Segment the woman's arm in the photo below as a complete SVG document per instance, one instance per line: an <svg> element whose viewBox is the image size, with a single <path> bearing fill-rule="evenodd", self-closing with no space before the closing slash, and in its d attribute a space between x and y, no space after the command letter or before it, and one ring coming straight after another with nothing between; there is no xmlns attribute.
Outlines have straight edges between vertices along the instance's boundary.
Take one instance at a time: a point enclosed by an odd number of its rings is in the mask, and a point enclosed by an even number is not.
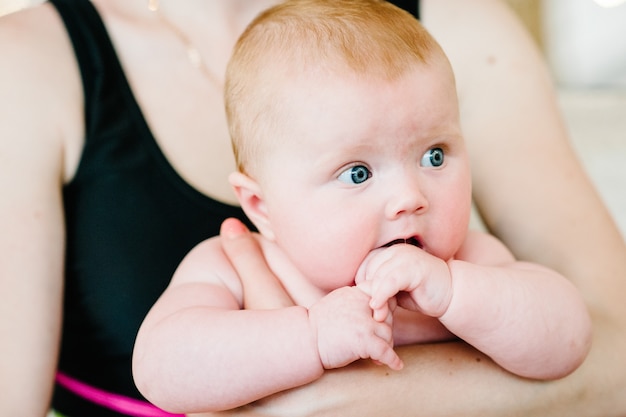
<svg viewBox="0 0 626 417"><path fill-rule="evenodd" d="M43 6L36 9L5 17L0 20L0 134L0 338L0 393L0 415L16 415L43 416L47 414L52 390L59 341L63 282L64 234L61 188L68 160L65 140L70 133L68 123L74 115L80 115L80 88L71 50L61 26L52 22L53 15L49 7Z"/></svg>
<svg viewBox="0 0 626 417"><path fill-rule="evenodd" d="M546 385L546 389L565 409L559 414L578 415L624 415L626 403L619 395L626 387L626 358L619 354L626 346L626 306L621 299L626 290L626 250L623 239L578 161L568 140L549 75L540 55L525 32L500 2L491 0L458 1L452 0L437 1L425 0L424 5L424 22L448 53L457 75L464 133L471 153L475 200L487 227L509 247L518 259L542 264L559 272L573 283L582 294L593 320L594 338L591 353L581 369L560 382ZM532 403L524 414L556 415L551 400L543 398Z"/></svg>

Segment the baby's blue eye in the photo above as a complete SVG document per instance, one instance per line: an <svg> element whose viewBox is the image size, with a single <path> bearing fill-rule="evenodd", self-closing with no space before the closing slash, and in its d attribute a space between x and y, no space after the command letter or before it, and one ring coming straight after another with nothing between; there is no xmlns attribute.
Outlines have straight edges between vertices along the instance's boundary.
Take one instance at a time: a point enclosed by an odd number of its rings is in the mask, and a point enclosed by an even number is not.
<svg viewBox="0 0 626 417"><path fill-rule="evenodd" d="M343 182L349 184L360 184L364 182L369 179L372 175L371 171L366 167L362 165L357 165L349 168L344 171L339 175L338 179Z"/></svg>
<svg viewBox="0 0 626 417"><path fill-rule="evenodd" d="M438 167L442 165L444 161L444 153L443 149L439 148L432 148L425 153L422 157L421 161L421 165L425 167Z"/></svg>

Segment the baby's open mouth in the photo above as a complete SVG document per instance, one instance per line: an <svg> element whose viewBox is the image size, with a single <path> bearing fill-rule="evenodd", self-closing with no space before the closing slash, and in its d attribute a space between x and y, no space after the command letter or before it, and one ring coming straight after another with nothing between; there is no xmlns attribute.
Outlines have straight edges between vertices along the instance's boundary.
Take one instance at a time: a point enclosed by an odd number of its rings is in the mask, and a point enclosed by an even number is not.
<svg viewBox="0 0 626 417"><path fill-rule="evenodd" d="M403 239L396 239L382 246L384 247L388 247L392 246L396 244L407 244L415 246L420 248L424 248L423 247L420 241L415 237L409 237L411 238Z"/></svg>

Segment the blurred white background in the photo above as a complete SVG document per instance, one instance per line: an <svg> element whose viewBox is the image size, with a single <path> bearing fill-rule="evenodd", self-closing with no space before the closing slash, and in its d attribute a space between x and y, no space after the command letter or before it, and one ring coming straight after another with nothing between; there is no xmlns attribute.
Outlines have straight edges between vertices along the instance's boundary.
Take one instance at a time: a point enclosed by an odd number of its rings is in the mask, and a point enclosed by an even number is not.
<svg viewBox="0 0 626 417"><path fill-rule="evenodd" d="M560 103L574 145L582 161L621 228L622 234L626 236L626 0L540 0L538 10L539 21L538 28L540 42L558 88Z"/></svg>
<svg viewBox="0 0 626 417"><path fill-rule="evenodd" d="M0 16L30 5L38 3L44 0L0 0Z"/></svg>
<svg viewBox="0 0 626 417"><path fill-rule="evenodd" d="M542 18L542 35L544 52L559 83L566 86L620 86L626 89L626 0L543 0L541 12Z"/></svg>

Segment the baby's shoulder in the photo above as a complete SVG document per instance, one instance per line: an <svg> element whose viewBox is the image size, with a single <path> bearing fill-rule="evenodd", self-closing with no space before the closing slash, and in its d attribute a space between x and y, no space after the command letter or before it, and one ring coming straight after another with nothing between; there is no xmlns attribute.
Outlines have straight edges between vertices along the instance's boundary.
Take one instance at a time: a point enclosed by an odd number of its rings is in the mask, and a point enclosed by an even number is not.
<svg viewBox="0 0 626 417"><path fill-rule="evenodd" d="M465 241L455 255L455 259L481 265L492 265L494 266L512 262L515 258L509 249L496 237L488 233L480 231L470 230L467 234Z"/></svg>
<svg viewBox="0 0 626 417"><path fill-rule="evenodd" d="M172 279L172 285L178 285L192 283L200 283L217 285L226 287L235 294L241 293L241 286L236 271L223 250L220 236L215 236L199 243L187 253L177 268Z"/></svg>
<svg viewBox="0 0 626 417"><path fill-rule="evenodd" d="M173 278L173 284L178 285L184 283L197 282L224 286L236 295L241 294L242 290L241 280L236 269L231 262L223 248L223 238L219 236L214 236L199 243L186 255L178 267ZM273 264L278 256L279 250L275 244L257 233L251 235L256 241L260 250L258 254L245 254L251 256L262 256L268 264Z"/></svg>

